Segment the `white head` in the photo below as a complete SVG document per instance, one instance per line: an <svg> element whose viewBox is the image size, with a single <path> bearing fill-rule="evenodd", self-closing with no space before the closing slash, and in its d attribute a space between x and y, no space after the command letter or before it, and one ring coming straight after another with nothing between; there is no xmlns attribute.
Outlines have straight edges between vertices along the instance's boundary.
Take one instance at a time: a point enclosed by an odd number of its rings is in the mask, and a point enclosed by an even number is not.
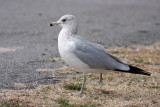
<svg viewBox="0 0 160 107"><path fill-rule="evenodd" d="M50 26L58 25L62 27L62 29L65 28L70 30L74 33L77 33L78 28L78 24L75 16L73 15L68 15L68 14L63 16L56 22L54 22L50 23L49 27Z"/></svg>

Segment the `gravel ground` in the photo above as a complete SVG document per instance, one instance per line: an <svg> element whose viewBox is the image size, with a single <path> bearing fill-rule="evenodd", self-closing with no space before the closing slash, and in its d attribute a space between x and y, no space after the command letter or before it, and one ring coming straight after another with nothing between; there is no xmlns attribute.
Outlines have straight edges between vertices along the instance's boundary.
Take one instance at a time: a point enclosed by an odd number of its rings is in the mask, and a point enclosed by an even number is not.
<svg viewBox="0 0 160 107"><path fill-rule="evenodd" d="M57 68L63 66L64 64L59 62L45 61L41 60L44 58L48 58L59 57L57 46L57 38L60 28L56 27L48 28L48 25L50 22L58 20L62 15L67 14L73 14L78 17L80 28L78 33L88 40L94 42L99 43L103 45L107 48L112 48L116 46L120 46L143 45L149 45L159 41L160 39L160 1L158 0L104 0L81 0L77 1L73 0L11 0L0 0L0 75L0 89L16 89L13 84L16 83L29 83L48 84L52 84L57 82L51 78L52 73L43 73L35 71L41 68L48 68L46 69Z"/></svg>

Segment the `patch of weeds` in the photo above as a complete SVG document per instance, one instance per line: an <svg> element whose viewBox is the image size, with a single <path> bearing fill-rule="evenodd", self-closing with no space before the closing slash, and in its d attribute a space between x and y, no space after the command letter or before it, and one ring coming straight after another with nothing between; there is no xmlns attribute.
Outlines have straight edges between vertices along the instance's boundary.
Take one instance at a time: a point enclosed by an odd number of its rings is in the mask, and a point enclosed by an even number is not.
<svg viewBox="0 0 160 107"><path fill-rule="evenodd" d="M96 107L95 105L91 105L83 104L85 105L75 104L69 104L69 101L65 99L61 98L57 98L59 99L55 100L59 105L60 103L60 107Z"/></svg>
<svg viewBox="0 0 160 107"><path fill-rule="evenodd" d="M94 100L97 100L98 98L99 97L94 97Z"/></svg>
<svg viewBox="0 0 160 107"><path fill-rule="evenodd" d="M137 91L133 90L131 91L134 93Z"/></svg>
<svg viewBox="0 0 160 107"><path fill-rule="evenodd" d="M29 93L24 93L20 95L28 97L30 96Z"/></svg>
<svg viewBox="0 0 160 107"><path fill-rule="evenodd" d="M94 76L90 74L89 76L88 74L88 78L92 78Z"/></svg>
<svg viewBox="0 0 160 107"><path fill-rule="evenodd" d="M131 78L128 84L128 86L131 86L132 82L140 82L141 79L139 78Z"/></svg>
<svg viewBox="0 0 160 107"><path fill-rule="evenodd" d="M41 93L37 91L36 94L37 95L39 95Z"/></svg>
<svg viewBox="0 0 160 107"><path fill-rule="evenodd" d="M128 86L131 86L132 83L131 80L128 84Z"/></svg>
<svg viewBox="0 0 160 107"><path fill-rule="evenodd" d="M76 77L72 77L73 80L76 80Z"/></svg>
<svg viewBox="0 0 160 107"><path fill-rule="evenodd" d="M0 107L25 107L27 106L21 105L15 105L7 104L4 104L0 105Z"/></svg>
<svg viewBox="0 0 160 107"><path fill-rule="evenodd" d="M153 85L155 85L155 83L150 83Z"/></svg>
<svg viewBox="0 0 160 107"><path fill-rule="evenodd" d="M152 100L152 104L156 104L158 102L156 100Z"/></svg>
<svg viewBox="0 0 160 107"><path fill-rule="evenodd" d="M140 82L140 78L133 78L129 81Z"/></svg>
<svg viewBox="0 0 160 107"><path fill-rule="evenodd" d="M82 78L72 77L73 80L78 81L82 81L83 79Z"/></svg>
<svg viewBox="0 0 160 107"><path fill-rule="evenodd" d="M113 77L108 77L108 80L111 81L113 80Z"/></svg>
<svg viewBox="0 0 160 107"><path fill-rule="evenodd" d="M97 106L101 106L101 104L97 104Z"/></svg>
<svg viewBox="0 0 160 107"><path fill-rule="evenodd" d="M144 63L144 60L142 59L133 59L131 60L135 63Z"/></svg>
<svg viewBox="0 0 160 107"><path fill-rule="evenodd" d="M150 86L149 88L155 89L159 89L160 87L158 86Z"/></svg>
<svg viewBox="0 0 160 107"><path fill-rule="evenodd" d="M145 81L143 84L143 87L146 87L147 85L147 83Z"/></svg>
<svg viewBox="0 0 160 107"><path fill-rule="evenodd" d="M41 90L41 91L46 94L47 94L50 89L51 91L51 87L49 86L46 87Z"/></svg>
<svg viewBox="0 0 160 107"><path fill-rule="evenodd" d="M61 98L59 98L56 100L55 101L62 106L68 106L69 105L69 101L65 99Z"/></svg>
<svg viewBox="0 0 160 107"><path fill-rule="evenodd" d="M43 99L45 102L48 98L44 96Z"/></svg>
<svg viewBox="0 0 160 107"><path fill-rule="evenodd" d="M102 90L101 92L104 94L109 95L109 94L113 94L113 92L111 91Z"/></svg>
<svg viewBox="0 0 160 107"><path fill-rule="evenodd" d="M98 78L94 75L90 74L89 76L88 74L88 78L93 79L91 80L96 80Z"/></svg>
<svg viewBox="0 0 160 107"><path fill-rule="evenodd" d="M80 90L81 89L81 85L79 84L68 84L64 85L64 88L68 90Z"/></svg>

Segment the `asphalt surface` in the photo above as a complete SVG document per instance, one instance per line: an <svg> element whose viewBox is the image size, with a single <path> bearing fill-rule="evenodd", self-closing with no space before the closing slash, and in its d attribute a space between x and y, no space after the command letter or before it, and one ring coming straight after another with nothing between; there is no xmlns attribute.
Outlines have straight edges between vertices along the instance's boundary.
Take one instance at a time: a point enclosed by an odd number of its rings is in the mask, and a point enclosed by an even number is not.
<svg viewBox="0 0 160 107"><path fill-rule="evenodd" d="M41 68L46 68L48 69L57 68L65 65L59 62L43 61L40 59L47 58L59 57L57 45L57 40L60 27L55 27L49 28L48 24L53 21L57 21L62 15L67 14L72 14L77 16L79 21L79 34L86 38L88 40L94 42L99 43L105 46L105 48L112 48L116 46L128 46L141 44L142 45L149 45L159 41L160 39L160 0L0 0L0 89L17 89L14 85L14 83L26 83L47 84L51 84L56 83L55 79L51 78L52 74L51 72L45 73L35 71Z"/></svg>

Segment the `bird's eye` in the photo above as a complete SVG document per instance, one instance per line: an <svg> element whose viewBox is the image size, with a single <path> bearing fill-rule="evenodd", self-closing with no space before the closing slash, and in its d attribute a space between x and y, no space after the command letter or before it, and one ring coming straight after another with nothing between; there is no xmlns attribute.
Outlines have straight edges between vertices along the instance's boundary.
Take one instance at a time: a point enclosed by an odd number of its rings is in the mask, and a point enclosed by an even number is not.
<svg viewBox="0 0 160 107"><path fill-rule="evenodd" d="M61 20L64 22L67 20L65 19Z"/></svg>

